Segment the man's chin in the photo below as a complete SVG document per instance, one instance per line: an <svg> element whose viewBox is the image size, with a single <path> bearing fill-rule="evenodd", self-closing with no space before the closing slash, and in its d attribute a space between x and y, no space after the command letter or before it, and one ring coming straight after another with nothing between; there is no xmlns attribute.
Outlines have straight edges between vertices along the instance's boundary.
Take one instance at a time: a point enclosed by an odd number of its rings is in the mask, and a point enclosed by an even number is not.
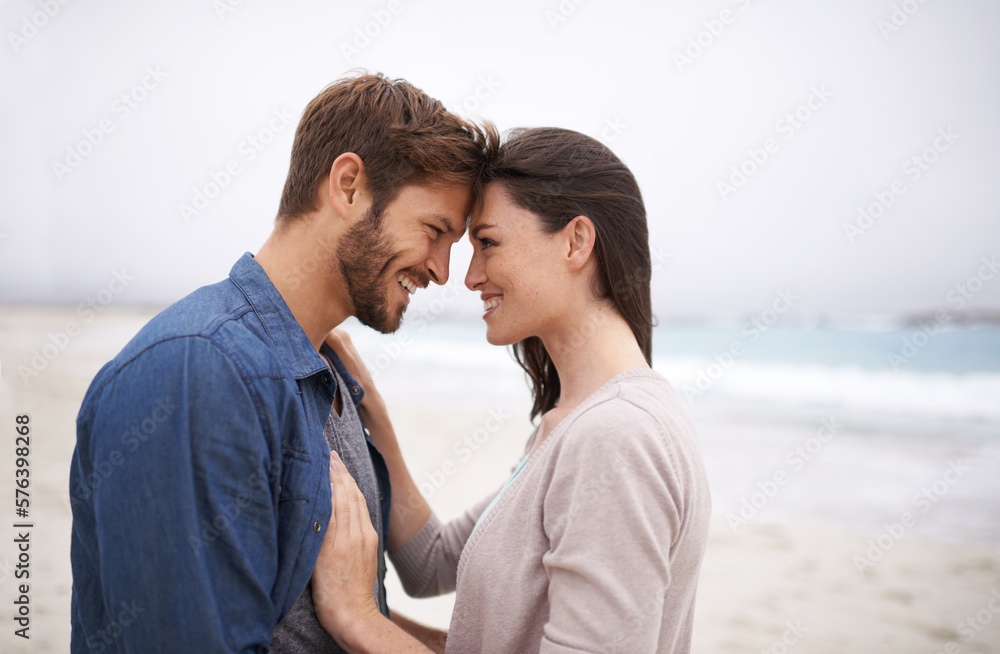
<svg viewBox="0 0 1000 654"><path fill-rule="evenodd" d="M388 315L372 316L357 316L359 322L383 334L391 334L396 332L401 326L405 307L397 313L394 320Z"/></svg>

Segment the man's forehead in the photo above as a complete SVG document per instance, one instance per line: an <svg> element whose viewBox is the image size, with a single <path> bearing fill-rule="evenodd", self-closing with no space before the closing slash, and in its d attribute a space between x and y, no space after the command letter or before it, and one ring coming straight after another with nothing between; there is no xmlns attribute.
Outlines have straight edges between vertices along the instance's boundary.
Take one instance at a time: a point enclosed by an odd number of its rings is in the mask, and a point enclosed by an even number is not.
<svg viewBox="0 0 1000 654"><path fill-rule="evenodd" d="M423 184L409 185L429 203L428 212L456 223L454 227L458 228L460 223L464 224L472 207L472 187L460 186L450 186Z"/></svg>

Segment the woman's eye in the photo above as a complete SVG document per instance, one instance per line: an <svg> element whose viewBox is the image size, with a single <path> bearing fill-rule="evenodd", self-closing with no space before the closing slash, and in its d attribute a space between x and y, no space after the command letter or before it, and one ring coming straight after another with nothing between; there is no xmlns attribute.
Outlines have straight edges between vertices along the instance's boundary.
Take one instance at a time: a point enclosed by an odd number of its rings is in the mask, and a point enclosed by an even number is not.
<svg viewBox="0 0 1000 654"><path fill-rule="evenodd" d="M482 249L486 249L497 244L489 239L484 238L480 238L479 241Z"/></svg>

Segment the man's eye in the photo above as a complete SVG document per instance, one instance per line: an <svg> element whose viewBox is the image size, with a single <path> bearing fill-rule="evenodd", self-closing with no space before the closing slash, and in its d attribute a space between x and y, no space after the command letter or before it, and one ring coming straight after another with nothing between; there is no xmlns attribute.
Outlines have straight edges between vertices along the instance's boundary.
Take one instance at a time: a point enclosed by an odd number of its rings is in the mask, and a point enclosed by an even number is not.
<svg viewBox="0 0 1000 654"><path fill-rule="evenodd" d="M496 245L496 243L489 239L484 238L480 238L479 241L482 249L486 249L492 247Z"/></svg>

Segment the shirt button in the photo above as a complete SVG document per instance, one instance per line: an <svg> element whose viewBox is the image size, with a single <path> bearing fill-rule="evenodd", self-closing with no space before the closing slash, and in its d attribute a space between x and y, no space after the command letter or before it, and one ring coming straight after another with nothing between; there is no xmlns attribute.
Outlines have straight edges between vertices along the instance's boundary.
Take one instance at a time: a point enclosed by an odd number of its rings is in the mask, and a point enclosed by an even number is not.
<svg viewBox="0 0 1000 654"><path fill-rule="evenodd" d="M313 525L313 531L317 533L321 531L322 527L321 523L319 521L315 521Z"/></svg>
<svg viewBox="0 0 1000 654"><path fill-rule="evenodd" d="M356 386L352 387L352 394L357 395L361 392L361 391L360 387Z"/></svg>
<svg viewBox="0 0 1000 654"><path fill-rule="evenodd" d="M332 376L328 373L324 373L322 380L325 384L329 384L328 385L332 383Z"/></svg>
<svg viewBox="0 0 1000 654"><path fill-rule="evenodd" d="M385 497L383 492L380 491L379 494L379 502L384 501Z"/></svg>

